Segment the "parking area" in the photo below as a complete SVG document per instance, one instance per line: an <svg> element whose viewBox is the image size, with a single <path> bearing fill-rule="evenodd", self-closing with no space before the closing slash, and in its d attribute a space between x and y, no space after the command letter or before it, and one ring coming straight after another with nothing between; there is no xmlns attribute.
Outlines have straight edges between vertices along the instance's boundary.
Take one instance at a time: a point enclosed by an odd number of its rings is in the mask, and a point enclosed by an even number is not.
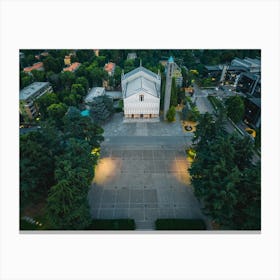
<svg viewBox="0 0 280 280"><path fill-rule="evenodd" d="M134 219L138 230L150 230L154 229L154 221L159 218L204 218L201 212L199 204L194 195L190 185L190 180L187 170L189 164L185 155L184 150L175 147L171 148L152 146L146 147L144 144L140 149L124 146L116 146L104 145L99 163L96 168L95 178L89 193L89 199L92 217L99 219L128 218Z"/></svg>

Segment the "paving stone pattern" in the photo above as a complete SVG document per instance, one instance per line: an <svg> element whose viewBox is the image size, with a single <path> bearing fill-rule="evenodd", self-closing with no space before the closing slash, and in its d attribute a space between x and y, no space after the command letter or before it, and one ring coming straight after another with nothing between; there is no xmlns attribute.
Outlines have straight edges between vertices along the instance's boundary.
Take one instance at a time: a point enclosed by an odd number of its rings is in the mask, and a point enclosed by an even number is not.
<svg viewBox="0 0 280 280"><path fill-rule="evenodd" d="M101 219L124 218L130 218L135 219L137 228L141 230L150 230L154 229L154 221L158 218L203 218L199 204L196 199L191 188L187 171L189 164L187 161L183 150L175 149L159 149L155 147L147 149L143 147L140 149L129 149L122 147L105 147L102 148L102 153L96 171L96 176L89 193L89 199L92 217ZM104 173L107 169L105 165L112 166L112 172ZM102 169L102 163L105 169Z"/></svg>

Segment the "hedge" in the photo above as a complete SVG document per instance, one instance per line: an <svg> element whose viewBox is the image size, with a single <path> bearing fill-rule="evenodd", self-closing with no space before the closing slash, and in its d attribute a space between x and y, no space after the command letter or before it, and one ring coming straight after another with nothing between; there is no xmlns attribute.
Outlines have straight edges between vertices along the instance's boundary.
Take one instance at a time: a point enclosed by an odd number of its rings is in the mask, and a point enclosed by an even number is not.
<svg viewBox="0 0 280 280"><path fill-rule="evenodd" d="M135 228L135 221L132 219L94 219L88 229L91 230L134 230Z"/></svg>
<svg viewBox="0 0 280 280"><path fill-rule="evenodd" d="M203 220L199 219L157 219L155 223L156 226L156 230L206 230L206 226Z"/></svg>

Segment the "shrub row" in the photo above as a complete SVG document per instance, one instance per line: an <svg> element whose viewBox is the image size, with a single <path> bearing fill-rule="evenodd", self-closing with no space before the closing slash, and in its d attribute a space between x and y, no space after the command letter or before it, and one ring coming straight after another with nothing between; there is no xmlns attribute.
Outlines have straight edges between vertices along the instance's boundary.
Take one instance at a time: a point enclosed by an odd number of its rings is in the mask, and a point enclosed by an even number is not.
<svg viewBox="0 0 280 280"><path fill-rule="evenodd" d="M157 219L155 223L156 225L156 230L206 230L206 226L203 220L197 219Z"/></svg>
<svg viewBox="0 0 280 280"><path fill-rule="evenodd" d="M195 219L157 219L155 223L156 230L206 230L206 226L203 220ZM94 219L91 224L87 230L135 230L135 221L132 219ZM35 230L42 229L35 225L34 225L22 219L21 218L20 230Z"/></svg>
<svg viewBox="0 0 280 280"><path fill-rule="evenodd" d="M92 223L88 229L91 230L134 230L135 228L135 221L132 219L96 219L92 221Z"/></svg>

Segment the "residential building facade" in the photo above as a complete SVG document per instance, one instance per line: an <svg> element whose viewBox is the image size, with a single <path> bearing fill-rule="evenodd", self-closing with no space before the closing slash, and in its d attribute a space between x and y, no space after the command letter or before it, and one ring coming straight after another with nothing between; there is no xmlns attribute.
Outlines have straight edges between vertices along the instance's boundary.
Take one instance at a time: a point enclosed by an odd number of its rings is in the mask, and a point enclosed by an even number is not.
<svg viewBox="0 0 280 280"><path fill-rule="evenodd" d="M30 85L26 87L21 90L19 95L20 103L20 113L25 121L31 120L35 118L38 114L38 109L34 101L40 97L45 94L53 91L51 86L50 86L49 82L35 82Z"/></svg>

